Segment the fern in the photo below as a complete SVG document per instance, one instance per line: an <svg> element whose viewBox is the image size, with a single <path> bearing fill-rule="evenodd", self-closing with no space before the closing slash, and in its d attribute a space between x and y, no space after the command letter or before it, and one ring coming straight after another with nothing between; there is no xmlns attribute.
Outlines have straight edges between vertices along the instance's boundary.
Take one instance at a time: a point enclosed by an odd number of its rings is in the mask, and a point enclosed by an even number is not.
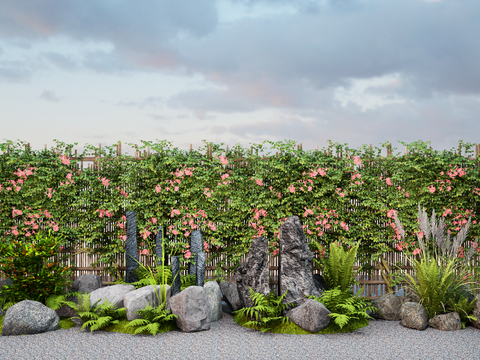
<svg viewBox="0 0 480 360"><path fill-rule="evenodd" d="M367 314L367 310L374 311L378 310L373 306L369 300L352 295L351 291L342 291L340 286L338 286L334 289L323 291L321 298L314 296L309 296L307 297L320 302L332 312L328 315L333 320L322 333L350 332L362 327L367 326L371 317Z"/></svg>
<svg viewBox="0 0 480 360"><path fill-rule="evenodd" d="M135 319L125 326L128 327L135 328L134 335L147 332L155 336L159 332L169 331L175 329L174 319L178 317L174 314L172 314L169 310L165 310L165 302L162 302L160 305L154 308L149 304L142 310L137 310L136 313L141 315L143 319Z"/></svg>
<svg viewBox="0 0 480 360"><path fill-rule="evenodd" d="M286 296L288 290L280 297L275 296L272 291L268 296L263 295L263 294L255 292L249 287L250 297L256 306L243 308L234 312L234 320L238 323L246 319L250 320L242 325L265 332L272 329L276 325L287 322L289 317L283 317L283 311L290 308L293 304L283 304L282 301Z"/></svg>
<svg viewBox="0 0 480 360"><path fill-rule="evenodd" d="M101 299L97 300L92 306L90 303L90 293L85 293L87 294L78 295L78 305L73 302L66 301L62 302L78 312L78 317L73 317L71 318L81 319L83 323L80 331L89 326L91 331L92 332L96 330L102 329L110 325L118 323L121 319L126 318L126 308L115 309L117 308L107 300L102 305L97 305Z"/></svg>
<svg viewBox="0 0 480 360"><path fill-rule="evenodd" d="M187 288L191 286L195 286L196 284L196 274L188 274L186 275L181 277L181 289L182 291Z"/></svg>
<svg viewBox="0 0 480 360"><path fill-rule="evenodd" d="M353 247L346 252L341 245L336 243L331 243L329 249L329 256L320 263L320 267L328 287L331 289L338 287L343 291L350 290L352 285L355 283L355 276L361 269L360 267L355 273L353 269L360 241ZM315 244L319 247L318 243Z"/></svg>
<svg viewBox="0 0 480 360"><path fill-rule="evenodd" d="M465 328L466 324L472 321L477 321L477 318L472 314L476 303L478 299L474 298L471 302L465 297L460 295L448 301L448 306L450 310L458 313L461 319L462 323L462 328Z"/></svg>
<svg viewBox="0 0 480 360"><path fill-rule="evenodd" d="M172 285L172 277L171 266L158 265L153 272L149 266L136 269L133 272L138 276L139 280L136 282L131 283L127 283L123 280L120 279L114 282L116 284L125 284L134 285L136 289L147 286L152 285L152 278L156 285L160 285L167 284ZM152 272L155 276L151 277Z"/></svg>

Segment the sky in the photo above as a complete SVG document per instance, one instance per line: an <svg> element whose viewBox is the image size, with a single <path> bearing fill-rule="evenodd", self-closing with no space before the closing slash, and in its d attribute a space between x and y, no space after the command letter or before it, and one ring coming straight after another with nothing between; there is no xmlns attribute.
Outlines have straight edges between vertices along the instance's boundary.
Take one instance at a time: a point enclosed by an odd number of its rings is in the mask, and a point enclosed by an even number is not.
<svg viewBox="0 0 480 360"><path fill-rule="evenodd" d="M21 139L36 149L53 146L55 139L71 144L111 145L116 142L141 144L141 140L166 140L182 150L204 147L202 140L232 146L239 143L245 147L268 140L273 141L295 140L307 150L326 147L328 139L358 149L363 143L376 146L389 141L401 151L405 148L398 142L429 141L435 150L456 148L459 140L480 144L480 1L476 0L184 0L167 1L150 0L1 0L0 6L0 141Z"/></svg>

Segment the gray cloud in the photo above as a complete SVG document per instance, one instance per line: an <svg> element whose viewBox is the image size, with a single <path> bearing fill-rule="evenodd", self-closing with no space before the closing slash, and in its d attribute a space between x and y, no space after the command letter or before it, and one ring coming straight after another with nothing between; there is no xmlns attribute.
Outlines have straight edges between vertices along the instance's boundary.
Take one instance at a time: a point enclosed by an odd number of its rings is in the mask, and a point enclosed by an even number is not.
<svg viewBox="0 0 480 360"><path fill-rule="evenodd" d="M40 97L41 99L52 102L58 102L62 99L56 95L55 92L54 92L50 90L45 90L41 93Z"/></svg>

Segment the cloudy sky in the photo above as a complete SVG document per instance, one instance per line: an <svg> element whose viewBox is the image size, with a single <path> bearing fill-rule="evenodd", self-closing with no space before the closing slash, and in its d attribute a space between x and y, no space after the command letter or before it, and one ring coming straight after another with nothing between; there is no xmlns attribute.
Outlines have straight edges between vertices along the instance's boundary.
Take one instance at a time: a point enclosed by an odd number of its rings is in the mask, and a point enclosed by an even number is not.
<svg viewBox="0 0 480 360"><path fill-rule="evenodd" d="M0 139L22 139L39 149L57 139L69 143L110 145L118 141L136 143L142 140L168 140L181 149L200 148L203 139L232 146L239 142L244 146L265 141L295 140L306 149L326 146L329 139L354 147L391 141L400 151L403 147L398 141L429 140L434 149L450 149L457 146L458 140L480 144L480 1L475 0L172 0L1 0L0 8Z"/></svg>

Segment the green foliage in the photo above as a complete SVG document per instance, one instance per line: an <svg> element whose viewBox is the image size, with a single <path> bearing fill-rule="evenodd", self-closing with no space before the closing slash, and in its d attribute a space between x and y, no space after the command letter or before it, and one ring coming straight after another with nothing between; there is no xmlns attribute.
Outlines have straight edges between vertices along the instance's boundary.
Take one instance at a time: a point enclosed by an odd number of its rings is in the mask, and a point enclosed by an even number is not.
<svg viewBox="0 0 480 360"><path fill-rule="evenodd" d="M413 233L417 227L415 208L418 203L426 204L428 211L453 211L444 217L447 226L468 217L471 211L476 212L480 192L477 187L480 176L476 167L479 161L466 160L474 144L460 144L462 149L438 152L431 151L426 142L402 143L409 151L408 156L399 156L392 148L394 157L382 157L381 152L389 143L371 149L365 145L358 149L351 149L345 144L333 143L320 151L305 151L296 147L294 141L253 143L252 150L236 145L227 151L223 150L224 144L208 144L196 150L184 151L174 148L166 141L144 142L131 146L140 151L149 147L152 153L138 159L118 153L115 145L98 148L88 144L76 160L70 155L73 146L60 142L53 148L40 152L24 147L25 143L8 141L0 145L0 235L10 234L14 226L22 238L43 220L43 226L53 220L64 238L66 249L82 248L80 241L86 241L84 250L99 256L91 266L105 264L105 273L121 279L117 260L124 252L125 221L122 217L126 209L138 211L137 225L140 230L139 243L142 249L154 250L153 236L157 231L157 220L167 228L166 246L168 251L179 250L183 262L186 258L184 250L191 232L200 227L210 250L210 256L222 266L233 264L235 269L255 236L260 234L274 239L283 221L292 214L301 217L308 239L326 248L335 240L351 246L361 241L357 256L361 264L367 264L385 252L396 250L391 240L397 236L388 213L392 208L401 213L406 233ZM79 171L81 157L101 155L94 168ZM470 235L478 237L480 225L471 223ZM241 157L248 166L232 166L233 160ZM11 217L14 209L23 211L22 215ZM28 213L39 215L32 224ZM454 173L461 168L465 175ZM279 246L271 243L271 251Z"/></svg>
<svg viewBox="0 0 480 360"><path fill-rule="evenodd" d="M449 299L454 296L456 290L461 284L458 283L455 275L454 260L451 260L445 267L439 266L434 259L423 257L421 261L413 260L413 266L415 273L416 279L412 276L408 274L409 284L413 290L419 297L421 302L426 308L429 318L431 318L438 314L447 313L447 304Z"/></svg>
<svg viewBox="0 0 480 360"><path fill-rule="evenodd" d="M307 297L320 302L328 309L332 312L329 315L332 319L329 325L324 329L323 333L351 332L355 330L368 325L371 318L367 313L367 310L376 311L377 309L371 305L371 301L367 299L352 295L351 290L343 291L339 286L334 289L324 291L320 299L315 296L309 296Z"/></svg>
<svg viewBox="0 0 480 360"><path fill-rule="evenodd" d="M288 289L281 297L275 296L272 291L268 296L262 295L264 294L254 292L250 287L249 289L251 298L255 305L254 307L249 307L238 310L234 313L234 318L237 323L242 321L242 319L248 319L249 321L245 322L243 326L254 328L263 332L269 331L278 324L288 321L288 317L284 317L282 314L283 310L290 308L291 304L283 304L282 301L286 296Z"/></svg>
<svg viewBox="0 0 480 360"><path fill-rule="evenodd" d="M90 303L90 293L86 293L77 296L78 300L78 305L73 302L65 301L63 303L75 310L79 316L74 318L81 319L83 323L81 330L89 326L91 331L92 332L96 330L102 329L112 324L118 323L121 319L126 318L126 308L115 309L117 308L107 300L103 304L97 305L101 301L99 300L92 305Z"/></svg>
<svg viewBox="0 0 480 360"><path fill-rule="evenodd" d="M176 328L175 321L176 315L171 313L169 310L165 310L165 306L166 302L162 302L159 306L154 308L148 304L145 309L136 311L136 313L141 315L143 319L136 319L127 324L126 327L135 329L134 334L149 333L155 336L158 333L173 330Z"/></svg>
<svg viewBox="0 0 480 360"><path fill-rule="evenodd" d="M186 275L181 277L181 291L191 286L195 286L196 284L196 274L186 274Z"/></svg>
<svg viewBox="0 0 480 360"><path fill-rule="evenodd" d="M330 290L338 287L342 291L348 291L355 282L355 276L361 269L360 267L355 273L353 267L356 260L356 255L361 242L359 242L347 251L345 251L341 244L335 243L330 243L329 256L318 262L324 278Z"/></svg>
<svg viewBox="0 0 480 360"><path fill-rule="evenodd" d="M475 297L471 302L467 298L461 295L456 295L453 299L449 299L447 304L450 310L458 313L461 319L462 323L462 327L465 328L466 324L472 321L477 321L477 317L473 316L473 311L477 300Z"/></svg>
<svg viewBox="0 0 480 360"><path fill-rule="evenodd" d="M65 293L65 289L72 281L70 278L72 271L71 266L66 267L59 264L65 260L65 256L58 256L58 248L59 238L50 232L47 234L37 233L34 239L30 239L23 241L15 239L0 242L0 264L2 264L1 271L4 275L12 280L12 285L3 287L0 300L0 306L5 305L8 307L22 300L34 300L44 303L50 295L60 295Z"/></svg>

